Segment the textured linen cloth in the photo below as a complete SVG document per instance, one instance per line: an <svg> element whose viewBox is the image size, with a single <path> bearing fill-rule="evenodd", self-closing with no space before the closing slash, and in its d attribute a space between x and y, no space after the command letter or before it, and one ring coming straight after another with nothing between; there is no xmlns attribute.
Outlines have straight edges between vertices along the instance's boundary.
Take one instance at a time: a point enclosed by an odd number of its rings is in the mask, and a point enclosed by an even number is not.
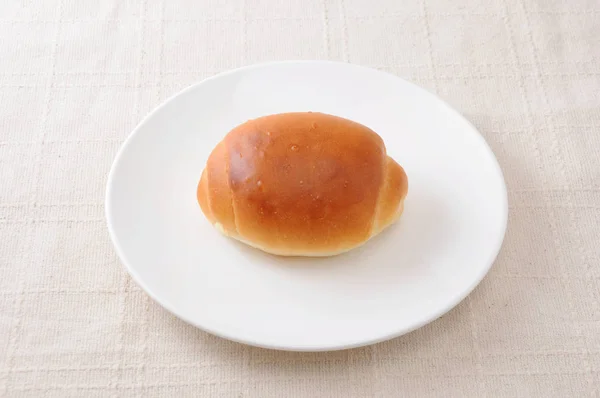
<svg viewBox="0 0 600 398"><path fill-rule="evenodd" d="M391 397L600 397L600 1L596 0L162 0L9 0L0 2L0 397ZM285 59L330 59L362 64L397 74L439 94L479 128L500 161L509 190L510 218L504 246L491 272L468 298L444 317L408 335L370 347L329 353L288 353L248 347L208 335L168 314L133 283L116 257L109 239L103 215L104 190L109 168L120 145L141 118L168 97L191 84L216 73L255 62Z"/></svg>

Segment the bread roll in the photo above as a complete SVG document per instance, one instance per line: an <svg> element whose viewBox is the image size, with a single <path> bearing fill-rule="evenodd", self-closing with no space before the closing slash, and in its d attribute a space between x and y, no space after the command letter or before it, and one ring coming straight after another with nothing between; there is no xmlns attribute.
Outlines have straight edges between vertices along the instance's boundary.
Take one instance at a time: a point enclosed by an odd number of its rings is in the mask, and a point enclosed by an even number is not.
<svg viewBox="0 0 600 398"><path fill-rule="evenodd" d="M407 177L402 167L387 155L383 141L375 132L360 124L338 117L320 113L305 112L270 115L246 122L230 131L210 154L197 189L197 199L206 218L222 233L268 253L285 256L329 256L342 253L361 245L398 219L403 210L403 202L408 190Z"/></svg>

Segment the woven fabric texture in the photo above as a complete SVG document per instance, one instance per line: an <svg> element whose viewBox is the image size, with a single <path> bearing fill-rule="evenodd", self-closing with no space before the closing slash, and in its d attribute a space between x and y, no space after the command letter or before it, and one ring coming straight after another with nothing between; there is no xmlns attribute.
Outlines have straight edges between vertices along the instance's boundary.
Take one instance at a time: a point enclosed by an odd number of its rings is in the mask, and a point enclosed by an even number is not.
<svg viewBox="0 0 600 398"><path fill-rule="evenodd" d="M594 0L141 0L8 0L0 3L0 363L0 397L236 397L600 397L600 1ZM120 145L141 118L168 97L191 84L219 72L252 63L285 59L329 59L361 64L394 73L439 94L480 129L501 163L509 191L510 217L505 244L490 274L466 300L444 317L408 335L370 347L330 353L286 353L253 348L216 338L180 321L155 304L126 274L110 243L102 212L107 172Z"/></svg>

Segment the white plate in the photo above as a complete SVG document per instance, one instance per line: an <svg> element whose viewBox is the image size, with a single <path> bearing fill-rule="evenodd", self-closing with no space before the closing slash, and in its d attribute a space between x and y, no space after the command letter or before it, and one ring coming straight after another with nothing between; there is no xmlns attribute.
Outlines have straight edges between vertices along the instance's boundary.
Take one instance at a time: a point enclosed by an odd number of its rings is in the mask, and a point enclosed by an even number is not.
<svg viewBox="0 0 600 398"><path fill-rule="evenodd" d="M152 297L175 315L213 334L252 345L287 350L330 350L360 346L402 335L441 316L471 292L489 270L501 246L507 222L507 196L501 171L489 147L471 124L434 95L395 76L359 66L329 62L284 62L251 66L221 74L182 91L146 117L126 141L115 160L108 181L106 207L109 230L119 256L137 283ZM319 111L348 118L372 128L383 137L390 155L405 167L409 181L409 191L401 221L360 248L340 256L321 259L289 259L270 256L220 235L205 219L196 201L196 186L209 153L230 129L250 118L287 111Z"/></svg>

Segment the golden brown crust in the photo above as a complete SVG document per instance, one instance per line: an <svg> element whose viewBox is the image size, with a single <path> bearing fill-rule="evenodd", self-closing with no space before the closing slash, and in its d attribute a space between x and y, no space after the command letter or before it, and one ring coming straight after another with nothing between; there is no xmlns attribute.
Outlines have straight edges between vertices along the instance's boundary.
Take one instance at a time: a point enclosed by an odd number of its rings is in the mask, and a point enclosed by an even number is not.
<svg viewBox="0 0 600 398"><path fill-rule="evenodd" d="M406 175L399 165L387 157L384 143L376 133L364 126L346 119L319 113L289 113L268 116L246 122L231 131L210 155L198 188L198 200L203 211L211 223L219 224L224 233L269 252L287 255L326 255L345 251L361 244L392 222L400 204L406 194Z"/></svg>
<svg viewBox="0 0 600 398"><path fill-rule="evenodd" d="M212 212L209 205L208 185L207 172L205 168L202 173L200 181L197 188L197 196L199 204L203 212L210 222L214 224L216 221Z"/></svg>
<svg viewBox="0 0 600 398"><path fill-rule="evenodd" d="M379 206L377 212L377 216L374 227L374 232L377 233L396 220L402 211L402 202L408 191L408 181L404 169L396 162L392 158L387 157L385 166L387 171L384 184L383 183L379 201Z"/></svg>
<svg viewBox="0 0 600 398"><path fill-rule="evenodd" d="M235 233L236 229L236 223L232 201L232 194L230 186L228 160L229 156L225 145L222 141L215 148L209 157L206 168L207 176L207 193L209 206L211 210L212 216L216 221L221 224L224 230Z"/></svg>

